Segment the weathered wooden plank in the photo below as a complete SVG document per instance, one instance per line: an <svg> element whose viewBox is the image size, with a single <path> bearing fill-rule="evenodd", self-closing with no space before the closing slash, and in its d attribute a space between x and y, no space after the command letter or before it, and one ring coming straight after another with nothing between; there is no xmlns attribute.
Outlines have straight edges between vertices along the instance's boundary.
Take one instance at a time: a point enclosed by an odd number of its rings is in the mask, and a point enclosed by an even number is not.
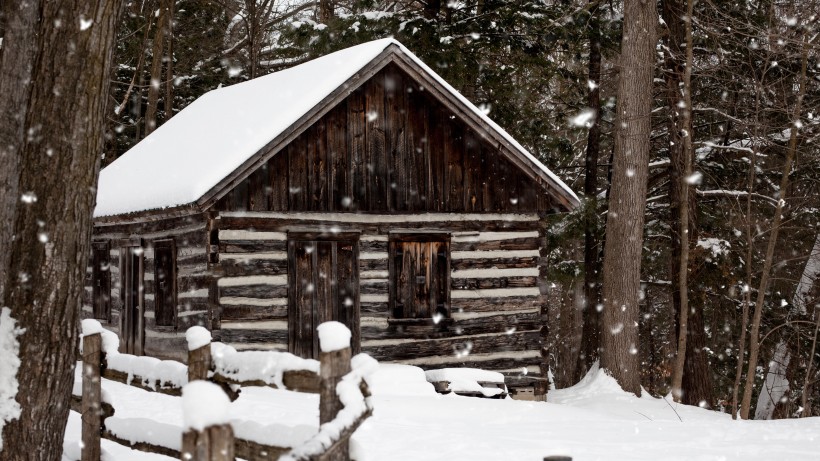
<svg viewBox="0 0 820 461"><path fill-rule="evenodd" d="M214 340L226 343L287 343L288 339L288 334L287 330L255 329L233 329L229 328L229 324L223 323L223 328L213 332Z"/></svg>
<svg viewBox="0 0 820 461"><path fill-rule="evenodd" d="M364 90L360 88L351 93L347 100L347 121L348 133L347 137L349 162L348 163L350 183L347 191L352 200L348 208L352 211L359 209L366 209L368 182L366 148L366 115Z"/></svg>
<svg viewBox="0 0 820 461"><path fill-rule="evenodd" d="M259 169L252 173L249 179L249 205L248 209L252 211L267 211L269 206L269 197L271 189L268 186L268 164L264 163Z"/></svg>
<svg viewBox="0 0 820 461"><path fill-rule="evenodd" d="M288 209L295 211L307 210L308 196L308 182L307 155L306 140L301 139L287 146L288 164L289 168L288 173L288 179L289 183L288 192ZM226 228L248 228L245 226L229 226Z"/></svg>
<svg viewBox="0 0 820 461"><path fill-rule="evenodd" d="M289 175L290 169L288 164L289 156L285 150L273 156L268 162L268 180L266 186L271 188L269 204L268 209L272 211L285 211L288 209L289 197L288 189L289 185Z"/></svg>
<svg viewBox="0 0 820 461"><path fill-rule="evenodd" d="M287 320L287 306L263 306L241 305L224 305L222 312L222 319L226 321L237 320Z"/></svg>
<svg viewBox="0 0 820 461"><path fill-rule="evenodd" d="M471 354L460 357L453 355L446 357L426 357L400 361L403 363L414 365L426 369L435 369L447 367L463 367L478 368L488 370L494 370L514 368L522 368L535 365L541 360L539 356L533 356L526 351L519 351L517 352L511 352L506 356L499 356L498 358L486 359L475 354Z"/></svg>
<svg viewBox="0 0 820 461"><path fill-rule="evenodd" d="M388 294L388 279L370 279L365 283L361 283L360 287L360 291L362 295L382 294Z"/></svg>
<svg viewBox="0 0 820 461"><path fill-rule="evenodd" d="M481 149L479 141L472 130L467 129L464 134L463 143L465 160L463 169L464 195L464 209L473 212L485 211L483 204L483 185L484 181L483 172L483 159L481 155Z"/></svg>
<svg viewBox="0 0 820 461"><path fill-rule="evenodd" d="M368 210L377 211L388 211L388 190L387 183L388 179L387 162L385 147L384 75L380 73L365 85L365 107L367 116L366 127L366 159L368 170L368 193L367 198Z"/></svg>
<svg viewBox="0 0 820 461"><path fill-rule="evenodd" d="M462 270L482 268L492 268L494 267L499 269L524 268L536 267L539 257L531 257L495 258L476 258L452 259L451 264L453 270Z"/></svg>
<svg viewBox="0 0 820 461"><path fill-rule="evenodd" d="M534 331L517 331L511 334L504 333L473 336L463 336L447 338L424 340L415 340L398 343L391 341L370 341L374 344L363 343L362 350L378 360L394 360L415 359L430 356L450 356L458 354L471 353L479 354L505 351L538 350L539 331Z"/></svg>
<svg viewBox="0 0 820 461"><path fill-rule="evenodd" d="M253 259L249 260L235 260L225 259L220 263L220 267L226 277L232 276L253 274L254 275L286 275L288 267L286 260Z"/></svg>
<svg viewBox="0 0 820 461"><path fill-rule="evenodd" d="M453 278L450 285L452 289L488 289L514 287L532 287L536 286L536 277L530 276L528 277L510 277L488 278Z"/></svg>
<svg viewBox="0 0 820 461"><path fill-rule="evenodd" d="M265 253L279 251L286 251L286 241L282 240L278 241L274 240L253 240L255 241L246 240L224 241L220 241L219 249L220 253L226 253L230 254L235 253Z"/></svg>
<svg viewBox="0 0 820 461"><path fill-rule="evenodd" d="M332 191L329 190L331 165L327 143L327 119L318 122L314 126L315 130L314 139L315 148L313 184L314 194L314 204L312 208L319 211L327 211L331 209Z"/></svg>
<svg viewBox="0 0 820 461"><path fill-rule="evenodd" d="M500 312L515 310L519 310L539 307L546 302L541 296L536 297L499 297L475 299L464 298L460 299L456 298L451 299L451 312L491 312L495 311Z"/></svg>
<svg viewBox="0 0 820 461"><path fill-rule="evenodd" d="M359 259L359 271L384 271L388 270L387 259Z"/></svg>
<svg viewBox="0 0 820 461"><path fill-rule="evenodd" d="M183 229L189 231L198 228L205 229L206 219L203 214L197 212L184 216L155 220L148 220L131 223L113 224L101 223L95 224L94 229L95 236L99 235L102 238L126 238L134 234L143 236L143 238L155 238L154 234L160 234L156 237L165 237L171 235L177 235Z"/></svg>
<svg viewBox="0 0 820 461"><path fill-rule="evenodd" d="M328 115L326 120L327 126L327 143L330 172L328 189L331 196L330 209L336 211L344 211L348 210L351 202L352 192L349 175L350 171L348 164L347 135L347 113L346 106L342 104L333 109Z"/></svg>
<svg viewBox="0 0 820 461"><path fill-rule="evenodd" d="M288 293L288 289L287 285L267 285L260 284L256 285L226 286L220 288L220 294L224 297L241 297L265 299L266 298L278 298L287 297Z"/></svg>
<svg viewBox="0 0 820 461"><path fill-rule="evenodd" d="M436 324L430 319L425 319L427 324L405 325L398 323L393 319L369 318L362 320L361 333L362 341L382 339L415 339L444 338L462 335L468 335L490 333L506 333L518 330L532 330L539 329L541 325L539 314L530 310L524 313L518 312L510 312L471 318L465 318L457 320L445 319Z"/></svg>
<svg viewBox="0 0 820 461"><path fill-rule="evenodd" d="M388 209L393 210L408 210L408 197L409 191L407 173L408 154L407 141L407 115L406 100L407 94L402 76L395 67L387 67L385 71L384 89L385 97L385 119L386 151L388 158L388 188L389 198Z"/></svg>
<svg viewBox="0 0 820 461"><path fill-rule="evenodd" d="M502 240L480 241L453 241L451 247L453 251L481 251L504 250L535 250L540 248L540 240L536 237L530 237L528 238L517 238Z"/></svg>
<svg viewBox="0 0 820 461"><path fill-rule="evenodd" d="M524 231L536 229L536 224L528 219L529 215L487 215L475 214L463 215L459 214L425 215L375 215L344 213L330 213L326 214L306 213L297 214L283 213L271 213L265 217L243 213L242 215L223 214L221 220L230 228L251 228L262 231L286 232L289 228L311 226L331 228L333 227L346 228L354 227L366 234L387 234L398 226L407 229L444 229L452 231Z"/></svg>

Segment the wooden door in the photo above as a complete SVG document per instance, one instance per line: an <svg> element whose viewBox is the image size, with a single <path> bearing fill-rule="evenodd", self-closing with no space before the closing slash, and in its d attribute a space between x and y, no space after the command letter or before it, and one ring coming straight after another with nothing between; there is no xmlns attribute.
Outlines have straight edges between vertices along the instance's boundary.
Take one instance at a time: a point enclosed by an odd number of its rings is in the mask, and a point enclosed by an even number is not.
<svg viewBox="0 0 820 461"><path fill-rule="evenodd" d="M143 296L144 252L141 245L130 243L120 248L120 295L121 301L120 324L120 351L127 354L144 355L144 307Z"/></svg>
<svg viewBox="0 0 820 461"><path fill-rule="evenodd" d="M449 317L449 240L444 236L420 236L412 235L392 238L390 243L391 261L391 296L393 319L423 319L439 315L445 317Z"/></svg>
<svg viewBox="0 0 820 461"><path fill-rule="evenodd" d="M310 233L289 233L288 250L289 269L288 276L288 339L289 351L302 357L311 358L319 358L319 345L315 327L326 321L334 320L346 324L352 333L351 346L354 353L358 353L360 344L359 323L358 233L342 233L332 236Z"/></svg>

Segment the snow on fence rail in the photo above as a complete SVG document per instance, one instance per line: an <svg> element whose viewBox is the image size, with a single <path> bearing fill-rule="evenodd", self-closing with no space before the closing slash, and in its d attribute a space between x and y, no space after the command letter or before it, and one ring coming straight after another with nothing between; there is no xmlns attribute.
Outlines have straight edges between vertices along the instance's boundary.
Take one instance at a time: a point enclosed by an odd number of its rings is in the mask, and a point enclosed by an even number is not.
<svg viewBox="0 0 820 461"><path fill-rule="evenodd" d="M323 346L319 361L301 358L287 353L271 351L239 351L220 343L212 343L210 333L202 327L192 327L186 334L189 352L188 365L173 361L162 361L155 358L120 354L118 336L104 328L95 320L83 320L82 357L83 362L81 401L76 395L71 407L82 414L82 461L100 461L100 437L143 451L180 458L186 444L178 440L152 440L153 443L128 441L105 426L105 420L115 413L102 390L101 378L172 396L180 396L185 385L196 380L208 380L220 386L232 401L239 397L236 389L245 386L267 386L295 391L320 394L320 427L318 433L298 447L274 446L234 437L233 431L219 430L215 432L231 438L228 442L234 449L235 456L251 461L284 459L289 460L349 460L349 437L372 412L364 378L379 366L375 360L364 354L351 358L348 330L346 346L340 349L340 325L330 325L319 337ZM215 449L222 457L207 458L208 451L197 448L195 453L184 453L184 459L195 461L202 459L234 459L224 457L225 449ZM188 427L182 439L198 440ZM168 433L158 428L164 424L155 422L155 433Z"/></svg>

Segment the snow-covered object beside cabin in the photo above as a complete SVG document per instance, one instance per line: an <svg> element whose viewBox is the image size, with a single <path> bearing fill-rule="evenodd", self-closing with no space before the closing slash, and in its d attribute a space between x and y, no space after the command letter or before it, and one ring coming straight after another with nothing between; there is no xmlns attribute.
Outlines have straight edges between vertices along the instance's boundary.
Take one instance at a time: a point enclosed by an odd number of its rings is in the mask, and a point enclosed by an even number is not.
<svg viewBox="0 0 820 461"><path fill-rule="evenodd" d="M210 426L225 424L229 422L228 416L230 400L222 389L216 384L201 380L196 380L185 385L182 390L182 398L184 430L195 430L200 431Z"/></svg>
<svg viewBox="0 0 820 461"><path fill-rule="evenodd" d="M322 352L331 352L344 349L350 347L351 333L349 329L343 324L337 321L330 321L320 324L317 328L320 346Z"/></svg>
<svg viewBox="0 0 820 461"><path fill-rule="evenodd" d="M2 433L3 427L6 423L19 417L21 408L15 398L18 391L19 384L16 376L21 364L19 353L19 342L16 337L24 333L24 329L17 327L15 319L11 317L11 310L4 306L0 312L0 452L3 446Z"/></svg>
<svg viewBox="0 0 820 461"><path fill-rule="evenodd" d="M362 394L360 385L365 378L378 370L380 364L367 354L359 354L351 359L351 371L343 377L336 387L336 393L343 406L334 419L321 425L318 433L304 444L295 448L290 452L280 457L278 461L295 461L305 459L320 454L337 440L343 431L349 427L359 418L372 408L369 400Z"/></svg>
<svg viewBox="0 0 820 461"><path fill-rule="evenodd" d="M274 384L280 388L284 388L283 375L284 371L299 370L306 370L319 374L319 362L312 359L305 359L286 352L270 351L238 351L232 347L221 343L211 343L212 358L216 374L239 381L261 380L267 384Z"/></svg>
<svg viewBox="0 0 820 461"><path fill-rule="evenodd" d="M433 385L427 381L424 370L416 366L399 364L389 364L381 363L377 371L367 376L366 381L371 394L381 396L391 395L394 396L433 396L437 394Z"/></svg>
<svg viewBox="0 0 820 461"><path fill-rule="evenodd" d="M186 332L186 339L189 351L193 351L211 343L212 337L210 331L201 326L192 326Z"/></svg>
<svg viewBox="0 0 820 461"><path fill-rule="evenodd" d="M116 334L104 328L96 319L84 319L81 324L83 336L100 333L102 337L102 350L105 355L106 364L108 369L127 374L127 378L129 385L135 377L140 379L141 384L155 390L159 387L182 387L188 382L187 375L187 366L179 362L170 360L160 360L153 357L124 354L119 353L119 339ZM82 352L82 341L79 346Z"/></svg>
<svg viewBox="0 0 820 461"><path fill-rule="evenodd" d="M394 45L466 108L507 141L522 156L577 204L577 195L508 134L399 42L388 38L366 43L332 53L297 66L238 84L210 91L189 105L102 171L99 180L95 217L179 206L195 202L248 160L262 148L285 131L390 46ZM151 178L150 187L146 187L144 178Z"/></svg>
<svg viewBox="0 0 820 461"><path fill-rule="evenodd" d="M500 388L488 388L484 387L479 383L493 383L504 384L504 377L501 373L473 368L445 368L436 370L429 370L425 372L426 378L429 382L448 382L448 390L455 392L475 392L480 393L486 397L493 397L505 391Z"/></svg>
<svg viewBox="0 0 820 461"><path fill-rule="evenodd" d="M179 362L168 360L162 360L152 357L123 354L113 354L107 353L107 363L108 369L128 373L128 383L138 377L143 385L153 389L160 387L183 387L187 382L187 366Z"/></svg>

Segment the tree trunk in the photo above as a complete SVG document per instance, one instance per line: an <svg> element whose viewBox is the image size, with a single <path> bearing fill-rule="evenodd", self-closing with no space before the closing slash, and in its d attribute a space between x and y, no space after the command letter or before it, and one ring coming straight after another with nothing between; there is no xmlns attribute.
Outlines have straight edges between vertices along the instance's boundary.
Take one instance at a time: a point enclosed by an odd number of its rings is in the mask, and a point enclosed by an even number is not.
<svg viewBox="0 0 820 461"><path fill-rule="evenodd" d="M615 147L604 257L603 280L603 301L602 364L616 379L625 390L639 396L641 392L639 371L638 342L640 275L650 143L653 70L655 63L655 30L658 19L655 3L644 0L624 0L624 29L622 41L618 90Z"/></svg>
<svg viewBox="0 0 820 461"><path fill-rule="evenodd" d="M169 0L169 8L167 26L168 43L167 48L167 54L168 58L166 64L166 89L163 106L164 104L165 121L169 120L173 115L173 99L174 77L174 22L175 0Z"/></svg>
<svg viewBox="0 0 820 461"><path fill-rule="evenodd" d="M167 0L160 1L160 12L157 21L157 25L152 46L152 52L150 78L148 90L148 95L145 119L145 137L149 135L157 128L157 118L158 104L161 86L162 70L162 65L165 54L164 39L170 24L172 1Z"/></svg>
<svg viewBox="0 0 820 461"><path fill-rule="evenodd" d="M2 302L25 331L19 338L22 363L17 376L20 391L17 396L23 411L19 419L11 421L3 429L3 460L60 460L77 353L78 320L88 257L94 194L103 143L104 111L121 0L75 1L31 1L27 8L9 8L8 23L28 25L31 31L22 42L8 35L3 45L5 56L24 55L23 62L33 63L30 82L24 73L2 73L3 95L25 94L28 103L20 114L25 134L3 139L20 158L19 191L25 191L28 199L11 208L0 208L0 222L12 221L15 241L6 249L10 252ZM32 9L36 23L27 22Z"/></svg>
<svg viewBox="0 0 820 461"><path fill-rule="evenodd" d="M0 209L4 214L4 219L0 220L0 242L12 242L14 216L13 212L21 198L18 185L20 164L20 142L25 132L25 116L29 107L28 97L30 89L28 83L31 79L36 54L37 26L39 19L39 11L36 7L22 8L17 2L5 1L0 6L0 21L5 29L3 45L0 50L0 118L0 166ZM0 250L0 299L3 299L5 282L10 252Z"/></svg>
<svg viewBox="0 0 820 461"><path fill-rule="evenodd" d="M589 0L593 4L590 11L591 18L588 32L590 51L588 69L589 90L587 103L590 110L594 112L595 118L588 134L585 162L585 172L584 193L586 200L584 239L584 278L582 316L582 343L579 364L576 368L577 372L576 379L580 379L600 357L600 314L597 307L600 301L600 260L599 255L597 190L598 186L598 160L600 153L600 141L601 131L600 118L601 104L600 100L601 54L599 10L598 0Z"/></svg>
<svg viewBox="0 0 820 461"><path fill-rule="evenodd" d="M769 283L775 248L782 219L783 208L789 184L789 179L797 148L797 133L798 127L794 125L800 120L803 98L806 92L806 83L808 52L807 38L804 36L801 60L801 71L798 82L799 88L792 118L792 126L779 190L780 196L776 208L760 280L753 318L751 324L749 347L749 358L743 396L741 404L741 415L742 419L748 419L750 410L760 343L759 333L763 306Z"/></svg>

